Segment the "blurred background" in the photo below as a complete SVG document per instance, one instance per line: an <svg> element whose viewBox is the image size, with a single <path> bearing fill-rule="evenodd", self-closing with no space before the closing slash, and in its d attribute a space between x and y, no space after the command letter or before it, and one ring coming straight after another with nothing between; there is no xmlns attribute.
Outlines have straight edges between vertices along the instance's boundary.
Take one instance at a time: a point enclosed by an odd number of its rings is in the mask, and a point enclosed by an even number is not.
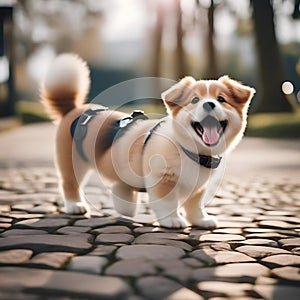
<svg viewBox="0 0 300 300"><path fill-rule="evenodd" d="M214 79L225 74L256 88L257 92L251 107L247 135L258 136L300 138L300 0L125 0L22 0L10 1L0 0L0 120L19 120L23 123L39 122L48 120L39 102L38 94L39 84L51 62L57 54L65 52L75 52L87 61L91 69L92 84L89 96L89 102L105 89L125 80L147 76L163 77L177 80L187 75L191 75L198 79Z"/></svg>

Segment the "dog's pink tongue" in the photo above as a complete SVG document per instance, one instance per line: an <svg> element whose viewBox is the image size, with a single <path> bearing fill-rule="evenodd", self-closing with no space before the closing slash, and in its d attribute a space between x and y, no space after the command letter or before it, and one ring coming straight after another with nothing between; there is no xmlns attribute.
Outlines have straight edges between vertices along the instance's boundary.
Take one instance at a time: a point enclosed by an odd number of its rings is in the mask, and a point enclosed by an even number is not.
<svg viewBox="0 0 300 300"><path fill-rule="evenodd" d="M220 135L218 131L218 130L217 126L203 126L203 132L202 137L204 142L209 145L213 145L217 143L219 141Z"/></svg>

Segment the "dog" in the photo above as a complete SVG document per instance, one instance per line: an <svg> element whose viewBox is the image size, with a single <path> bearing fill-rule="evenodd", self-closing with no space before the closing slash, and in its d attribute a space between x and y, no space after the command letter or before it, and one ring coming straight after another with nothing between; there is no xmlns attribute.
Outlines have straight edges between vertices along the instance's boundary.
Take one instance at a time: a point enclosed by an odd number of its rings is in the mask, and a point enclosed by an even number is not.
<svg viewBox="0 0 300 300"><path fill-rule="evenodd" d="M120 214L131 217L135 215L137 204L137 192L146 191L149 196L149 204L156 216L160 226L172 228L183 228L189 226L196 226L204 228L213 228L218 225L215 217L208 215L203 204L203 197L211 177L216 175L225 163L222 156L236 146L242 138L246 126L247 112L251 99L255 93L254 89L232 79L225 75L216 80L196 80L192 77L185 77L162 93L162 99L168 115L160 120L148 119L141 111L136 111L131 115L95 104L84 104L90 85L89 70L85 61L74 54L66 53L56 57L41 85L40 96L52 119L59 123L56 138L56 164L60 178L60 186L63 194L65 211L70 214L85 214L89 208L81 195L80 188L89 170L94 169L102 176L111 182L113 199L115 210Z"/></svg>

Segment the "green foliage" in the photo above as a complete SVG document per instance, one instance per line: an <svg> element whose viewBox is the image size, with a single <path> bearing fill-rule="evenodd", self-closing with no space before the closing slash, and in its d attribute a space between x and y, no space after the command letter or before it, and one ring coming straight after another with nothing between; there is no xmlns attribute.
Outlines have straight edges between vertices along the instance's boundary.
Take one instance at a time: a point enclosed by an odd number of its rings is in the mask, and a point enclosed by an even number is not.
<svg viewBox="0 0 300 300"><path fill-rule="evenodd" d="M246 136L266 137L275 138L300 138L300 113L279 113L277 114L257 114L249 116L248 125L246 132Z"/></svg>
<svg viewBox="0 0 300 300"><path fill-rule="evenodd" d="M42 103L35 102L23 101L19 101L17 107L17 113L19 116L23 124L36 123L41 122L45 122L50 120L45 111L45 110L41 104Z"/></svg>

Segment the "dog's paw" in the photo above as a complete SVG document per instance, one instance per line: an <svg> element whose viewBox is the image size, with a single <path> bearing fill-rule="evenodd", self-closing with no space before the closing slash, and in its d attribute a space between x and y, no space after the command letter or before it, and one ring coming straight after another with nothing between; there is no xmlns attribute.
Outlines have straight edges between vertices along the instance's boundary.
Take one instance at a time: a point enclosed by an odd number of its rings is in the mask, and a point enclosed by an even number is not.
<svg viewBox="0 0 300 300"><path fill-rule="evenodd" d="M186 228L188 226L186 222L182 218L178 217L173 217L169 216L159 220L159 222L160 226L164 227L173 228Z"/></svg>
<svg viewBox="0 0 300 300"><path fill-rule="evenodd" d="M65 200L64 203L65 212L68 214L81 215L85 214L87 211L87 207L85 203L79 201L79 202L74 201L70 200Z"/></svg>
<svg viewBox="0 0 300 300"><path fill-rule="evenodd" d="M207 229L211 229L216 228L218 223L216 218L212 216L208 216L208 215L203 218L196 220L193 221L191 225Z"/></svg>

